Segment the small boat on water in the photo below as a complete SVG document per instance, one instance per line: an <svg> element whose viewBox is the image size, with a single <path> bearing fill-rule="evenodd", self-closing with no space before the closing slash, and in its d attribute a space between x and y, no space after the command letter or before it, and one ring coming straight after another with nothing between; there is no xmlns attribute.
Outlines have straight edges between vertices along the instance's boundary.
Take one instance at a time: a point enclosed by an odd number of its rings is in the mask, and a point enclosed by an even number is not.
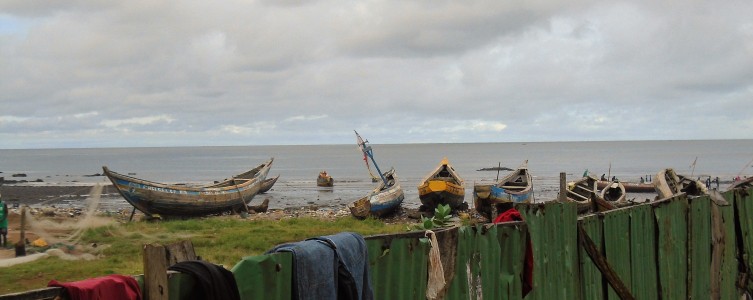
<svg viewBox="0 0 753 300"><path fill-rule="evenodd" d="M497 212L503 211L500 206L506 203L532 203L534 197L533 193L532 176L528 173L527 160L515 170L493 184L474 184L474 203L476 210L490 218L495 218Z"/></svg>
<svg viewBox="0 0 753 300"><path fill-rule="evenodd" d="M317 181L317 186L324 187L332 187L334 183L334 179L325 171L321 171L318 176Z"/></svg>
<svg viewBox="0 0 753 300"><path fill-rule="evenodd" d="M265 193L271 189L278 179L280 175L277 175L277 176L270 178L265 179L260 188L259 193L258 191L259 194L264 193Z"/></svg>
<svg viewBox="0 0 753 300"><path fill-rule="evenodd" d="M464 181L457 173L450 164L447 158L443 158L439 165L423 179L418 187L419 198L424 207L432 211L440 204L449 205L451 209L467 209L467 205L464 201L465 192Z"/></svg>
<svg viewBox="0 0 753 300"><path fill-rule="evenodd" d="M272 165L273 159L272 159L248 171L212 185L194 187L182 184L169 184L154 182L116 173L103 166L104 175L107 176L124 199L136 208L148 216L175 216L179 217L192 216L200 216L247 209L247 205L258 192Z"/></svg>
<svg viewBox="0 0 753 300"><path fill-rule="evenodd" d="M376 178L379 183L375 189L366 196L355 201L347 206L354 217L362 219L371 216L380 217L396 211L404 200L404 194L399 182L394 167L382 175L374 158L372 148L365 144L369 141L364 141L358 133L354 129L357 139L357 144L364 156L363 157L372 179ZM369 157L380 176L380 177L373 176L368 163Z"/></svg>
<svg viewBox="0 0 753 300"><path fill-rule="evenodd" d="M378 185L372 192L365 196L348 205L348 207L354 217L362 219L369 216L380 217L396 211L404 200L404 194L393 168L383 174L386 182L380 180Z"/></svg>
<svg viewBox="0 0 753 300"><path fill-rule="evenodd" d="M577 181L568 183L567 191L566 197L567 201L571 201L578 204L578 211L581 212L587 211L593 207L593 202L596 201L596 197L599 197L596 187L597 178L587 175Z"/></svg>
<svg viewBox="0 0 753 300"><path fill-rule="evenodd" d="M626 193L652 193L656 192L655 188L653 183L645 183L625 182L619 181L624 186ZM611 185L614 181L602 180L597 181L597 189L602 190Z"/></svg>
<svg viewBox="0 0 753 300"><path fill-rule="evenodd" d="M708 194L708 190L705 184L700 181L677 174L671 167L658 172L654 181L656 191L658 195L658 199L668 198L680 193L684 193L688 196L693 197Z"/></svg>
<svg viewBox="0 0 753 300"><path fill-rule="evenodd" d="M601 197L606 201L615 203L620 204L626 202L626 188L620 181L615 181L605 188L601 189Z"/></svg>

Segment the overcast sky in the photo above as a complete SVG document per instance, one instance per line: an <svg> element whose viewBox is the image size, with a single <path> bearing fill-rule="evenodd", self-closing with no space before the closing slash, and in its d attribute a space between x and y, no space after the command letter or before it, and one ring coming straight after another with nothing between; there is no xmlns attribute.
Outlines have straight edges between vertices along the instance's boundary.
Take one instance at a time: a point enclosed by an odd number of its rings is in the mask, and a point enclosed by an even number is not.
<svg viewBox="0 0 753 300"><path fill-rule="evenodd" d="M753 1L402 1L166 1L144 0L114 1L93 0L61 1L1 0L0 9L0 148L116 147L163 146L327 144L355 143L354 128L373 143L587 141L603 140L753 139Z"/></svg>

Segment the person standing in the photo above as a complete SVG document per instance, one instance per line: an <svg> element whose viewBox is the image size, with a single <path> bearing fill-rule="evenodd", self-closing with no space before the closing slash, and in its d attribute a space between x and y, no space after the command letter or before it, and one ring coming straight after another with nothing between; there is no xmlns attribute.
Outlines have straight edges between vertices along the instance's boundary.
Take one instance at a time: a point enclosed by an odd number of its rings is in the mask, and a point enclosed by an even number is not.
<svg viewBox="0 0 753 300"><path fill-rule="evenodd" d="M6 248L7 244L8 223L7 219L8 213L8 208L6 203L2 200L2 196L0 193L0 247Z"/></svg>

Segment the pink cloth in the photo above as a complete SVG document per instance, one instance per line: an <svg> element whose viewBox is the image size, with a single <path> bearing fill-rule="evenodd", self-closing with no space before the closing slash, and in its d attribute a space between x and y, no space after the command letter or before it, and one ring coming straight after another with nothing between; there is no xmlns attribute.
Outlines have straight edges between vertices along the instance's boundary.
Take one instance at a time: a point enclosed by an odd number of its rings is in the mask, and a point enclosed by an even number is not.
<svg viewBox="0 0 753 300"><path fill-rule="evenodd" d="M142 299L141 292L137 281L131 276L117 275L110 275L106 276L88 279L80 281L62 283L52 279L48 284L48 287L63 287L66 291L71 300L106 299L117 300L121 299L128 300L138 300Z"/></svg>

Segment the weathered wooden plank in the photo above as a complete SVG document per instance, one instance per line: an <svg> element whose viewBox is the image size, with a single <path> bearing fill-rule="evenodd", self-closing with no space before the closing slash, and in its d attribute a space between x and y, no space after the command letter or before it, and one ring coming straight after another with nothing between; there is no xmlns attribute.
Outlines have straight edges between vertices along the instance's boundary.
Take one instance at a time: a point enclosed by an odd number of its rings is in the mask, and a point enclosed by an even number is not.
<svg viewBox="0 0 753 300"><path fill-rule="evenodd" d="M164 246L158 245L147 244L143 246L144 283L143 298L147 300L165 300L169 299L168 294L168 287L166 250Z"/></svg>
<svg viewBox="0 0 753 300"><path fill-rule="evenodd" d="M583 227L579 223L578 228L578 236L580 244L594 262L599 269L620 298L623 299L634 299L630 291L623 282L608 262L605 257L602 256L597 247L587 234Z"/></svg>

